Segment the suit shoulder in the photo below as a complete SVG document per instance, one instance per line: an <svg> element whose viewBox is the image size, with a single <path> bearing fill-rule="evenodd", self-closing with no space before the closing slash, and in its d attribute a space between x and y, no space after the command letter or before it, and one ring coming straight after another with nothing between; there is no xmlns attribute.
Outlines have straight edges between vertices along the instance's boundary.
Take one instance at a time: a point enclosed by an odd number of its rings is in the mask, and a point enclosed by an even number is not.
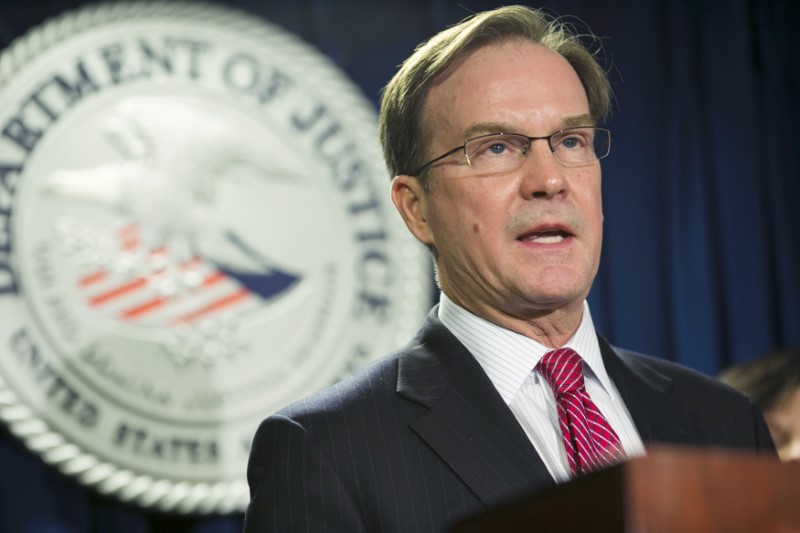
<svg viewBox="0 0 800 533"><path fill-rule="evenodd" d="M694 391L701 391L711 394L718 394L728 398L751 403L750 399L744 394L721 382L715 378L696 370L675 362L660 358L615 347L614 349L622 359L626 360L628 364L636 366L645 372L654 371L673 380L676 386Z"/></svg>
<svg viewBox="0 0 800 533"><path fill-rule="evenodd" d="M319 417L327 417L344 416L347 412L366 408L364 406L384 403L389 401L394 397L397 385L397 370L398 354L394 353L370 363L350 376L304 398L293 402L276 413L305 424Z"/></svg>

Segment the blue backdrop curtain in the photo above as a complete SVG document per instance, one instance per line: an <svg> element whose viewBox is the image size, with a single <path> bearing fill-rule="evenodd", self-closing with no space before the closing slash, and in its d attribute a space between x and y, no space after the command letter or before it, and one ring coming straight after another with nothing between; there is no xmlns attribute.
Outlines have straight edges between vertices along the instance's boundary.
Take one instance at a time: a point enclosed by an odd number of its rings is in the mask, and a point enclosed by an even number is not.
<svg viewBox="0 0 800 533"><path fill-rule="evenodd" d="M612 154L604 163L605 241L600 273L590 297L595 323L614 344L680 362L711 375L730 364L755 358L781 346L800 346L800 147L797 131L800 117L800 1L697 0L621 1L564 0L538 3L557 14L577 16L605 40L617 101L608 126L615 132ZM221 2L273 21L314 45L341 67L377 106L380 89L418 42L473 11L496 7L499 3L474 0L382 1L311 0L239 1ZM5 432L0 439L0 530L35 532L240 532L242 516L184 517L145 512L96 495L49 469ZM0 48L52 15L87 2L4 2L0 2Z"/></svg>

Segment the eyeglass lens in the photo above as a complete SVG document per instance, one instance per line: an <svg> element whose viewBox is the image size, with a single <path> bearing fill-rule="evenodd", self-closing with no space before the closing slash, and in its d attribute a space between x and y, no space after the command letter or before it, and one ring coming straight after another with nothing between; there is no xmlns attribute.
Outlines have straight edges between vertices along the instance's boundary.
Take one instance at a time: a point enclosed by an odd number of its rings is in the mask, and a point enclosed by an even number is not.
<svg viewBox="0 0 800 533"><path fill-rule="evenodd" d="M553 154L565 165L579 165L589 163L608 155L610 148L610 137L608 131L600 128L571 128L543 138L532 138L519 134L493 134L479 137L466 142L465 150L468 163L476 170L483 172L508 172L520 167L530 149L530 143L539 140L548 140Z"/></svg>

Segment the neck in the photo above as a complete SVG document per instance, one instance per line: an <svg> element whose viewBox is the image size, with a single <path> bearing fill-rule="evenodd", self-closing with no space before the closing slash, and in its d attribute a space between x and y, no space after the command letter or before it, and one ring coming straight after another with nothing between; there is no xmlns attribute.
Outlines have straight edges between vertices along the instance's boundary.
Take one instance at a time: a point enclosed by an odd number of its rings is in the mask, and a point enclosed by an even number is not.
<svg viewBox="0 0 800 533"><path fill-rule="evenodd" d="M565 345L579 328L583 315L583 299L553 308L543 309L526 307L522 308L502 308L474 303L462 302L448 294L449 298L460 306L474 314L505 329L513 331L532 339L545 346L552 348L559 348Z"/></svg>

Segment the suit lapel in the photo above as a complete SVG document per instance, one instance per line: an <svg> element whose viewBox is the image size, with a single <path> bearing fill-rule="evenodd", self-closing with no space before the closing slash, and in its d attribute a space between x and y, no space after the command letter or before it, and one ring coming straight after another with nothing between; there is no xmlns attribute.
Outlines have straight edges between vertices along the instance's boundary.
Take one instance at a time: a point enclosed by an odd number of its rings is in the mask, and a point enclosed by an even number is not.
<svg viewBox="0 0 800 533"><path fill-rule="evenodd" d="M401 356L399 365L398 394L409 400L425 405L429 409L411 424L412 430L433 449L476 495L485 505L491 505L520 494L549 486L555 483L516 419L478 363L465 348L439 321L434 308L411 348Z"/></svg>
<svg viewBox="0 0 800 533"><path fill-rule="evenodd" d="M411 428L463 481L487 507L515 496L556 485L522 428L481 367L468 351L439 321L435 307L418 335L400 357L397 392L401 397L428 407L426 412L411 423ZM619 391L645 444L656 442L679 444L692 444L694 435L700 434L695 416L673 397L673 380L644 358L612 347L598 334L602 357L609 376Z"/></svg>
<svg viewBox="0 0 800 533"><path fill-rule="evenodd" d="M690 444L695 440L694 436L702 434L698 428L696 416L684 408L684 403L673 397L674 382L672 378L658 371L655 365L649 364L644 356L636 356L629 352L612 347L599 333L598 338L605 367L609 376L619 391L629 411L644 444L656 442L678 444Z"/></svg>

